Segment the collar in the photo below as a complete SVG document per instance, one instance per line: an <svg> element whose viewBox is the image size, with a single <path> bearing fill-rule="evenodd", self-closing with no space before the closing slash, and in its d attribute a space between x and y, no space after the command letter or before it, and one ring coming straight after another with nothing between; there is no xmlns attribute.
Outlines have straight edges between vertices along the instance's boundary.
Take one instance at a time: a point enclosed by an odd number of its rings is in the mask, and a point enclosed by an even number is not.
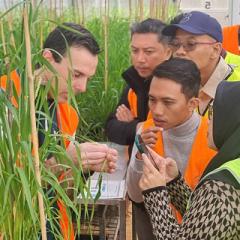
<svg viewBox="0 0 240 240"><path fill-rule="evenodd" d="M194 111L191 117L186 121L182 124L176 127L166 130L166 133L169 135L176 137L186 137L186 138L190 135L195 131L197 130L200 122L200 118L201 118L198 113Z"/></svg>
<svg viewBox="0 0 240 240"><path fill-rule="evenodd" d="M226 63L222 57L220 57L220 59L214 71L211 76L207 82L200 90L200 92L203 92L209 96L209 97L213 98L215 97L216 89L218 85L221 81L226 79L232 71L232 68Z"/></svg>
<svg viewBox="0 0 240 240"><path fill-rule="evenodd" d="M130 87L131 88L136 92L141 91L146 88L147 88L147 92L150 85L150 81L152 77L146 78L141 77L133 66L132 66L122 73L123 80L124 79Z"/></svg>

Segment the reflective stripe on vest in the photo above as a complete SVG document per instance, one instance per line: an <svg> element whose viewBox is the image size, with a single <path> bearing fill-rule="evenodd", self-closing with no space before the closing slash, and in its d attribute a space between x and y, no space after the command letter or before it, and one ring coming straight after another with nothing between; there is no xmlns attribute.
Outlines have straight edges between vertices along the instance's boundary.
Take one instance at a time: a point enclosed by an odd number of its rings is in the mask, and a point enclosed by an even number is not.
<svg viewBox="0 0 240 240"><path fill-rule="evenodd" d="M63 140L66 148L70 143L68 139L66 138L69 136L73 136L75 133L79 122L78 117L78 116L75 109L70 105L66 103L59 103L58 106L58 110L57 117L58 127L61 133L67 137ZM60 216L59 222L64 239L65 240L74 240L74 232L72 223L69 219L66 208L62 201L58 199L57 204L59 208ZM21 93L21 80L19 75L16 70L15 70L10 73L10 78L13 82L17 93L19 97ZM8 79L9 79L7 75L5 75L0 77L0 85L2 89L6 90L7 83ZM13 98L12 97L12 102L14 106L18 107L17 99ZM64 175L63 173L60 177L59 181L63 179Z"/></svg>
<svg viewBox="0 0 240 240"><path fill-rule="evenodd" d="M212 176L216 173L218 173L224 170L226 170L230 172L235 179L236 179L240 187L240 158L237 159L229 161L222 165L218 168L209 173L205 176L202 178L201 182L205 180L206 178L211 179L211 175Z"/></svg>
<svg viewBox="0 0 240 240"><path fill-rule="evenodd" d="M218 168L209 173L203 177L196 188L197 188L202 185L204 181L209 180L216 180L215 178L216 174L223 173L224 175L223 171L226 170L231 173L231 174L235 179L238 184L238 188L240 189L240 160L239 158L234 160L229 161L222 165ZM189 199L186 210L188 210L191 204L192 194L191 197ZM218 176L217 180L220 180L221 180ZM227 183L230 184L230 182Z"/></svg>
<svg viewBox="0 0 240 240"><path fill-rule="evenodd" d="M227 81L239 81L240 79L240 56L238 55L233 54L229 52L227 52L226 55L225 59L224 59L226 63L227 63L232 67L233 71L231 75L227 78Z"/></svg>

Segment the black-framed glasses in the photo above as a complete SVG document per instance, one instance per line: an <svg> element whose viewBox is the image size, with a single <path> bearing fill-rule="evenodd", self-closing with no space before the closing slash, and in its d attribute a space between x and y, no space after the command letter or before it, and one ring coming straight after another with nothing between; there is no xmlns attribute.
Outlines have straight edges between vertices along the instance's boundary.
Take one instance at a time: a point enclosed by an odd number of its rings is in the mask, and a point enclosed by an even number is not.
<svg viewBox="0 0 240 240"><path fill-rule="evenodd" d="M189 40L183 43L179 40L177 39L172 39L169 44L173 51L177 51L182 45L185 52L186 50L187 52L192 51L196 49L197 45L203 44L207 45L211 45L217 43L216 41L214 42L200 42L193 40Z"/></svg>

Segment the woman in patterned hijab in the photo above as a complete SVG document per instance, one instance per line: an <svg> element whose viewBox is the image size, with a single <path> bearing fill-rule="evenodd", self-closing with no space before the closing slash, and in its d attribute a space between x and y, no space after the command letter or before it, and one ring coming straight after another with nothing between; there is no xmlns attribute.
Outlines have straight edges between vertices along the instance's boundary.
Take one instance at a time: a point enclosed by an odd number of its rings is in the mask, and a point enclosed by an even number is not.
<svg viewBox="0 0 240 240"><path fill-rule="evenodd" d="M144 200L145 206L150 216L153 227L153 231L157 240L162 240L187 239L191 240L216 239L236 240L240 238L240 82L227 82L223 81L219 85L217 89L212 112L212 106L210 106L209 113L209 131L208 136L209 146L218 150L217 154L211 161L203 174L199 184L192 193L190 189L185 183L177 168L175 161L169 158L163 158L150 149L151 153L158 165L158 170L154 167L149 159L144 154L144 172L139 184L143 191ZM171 211L168 203L171 203L180 211L183 216L182 224L178 224Z"/></svg>

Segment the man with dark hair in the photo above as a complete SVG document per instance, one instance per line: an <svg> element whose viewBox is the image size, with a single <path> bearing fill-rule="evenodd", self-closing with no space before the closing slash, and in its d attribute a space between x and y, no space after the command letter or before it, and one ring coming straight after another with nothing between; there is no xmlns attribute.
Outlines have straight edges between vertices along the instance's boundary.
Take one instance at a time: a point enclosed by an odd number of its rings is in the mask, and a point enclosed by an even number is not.
<svg viewBox="0 0 240 240"><path fill-rule="evenodd" d="M123 73L122 76L128 85L123 90L121 98L116 108L115 112L110 115L106 123L106 134L109 140L124 145L130 145L130 153L134 140L135 134L139 124L147 119L148 113L148 108L147 104L148 98L148 92L154 68L163 61L171 57L171 51L168 45L168 37L162 36L162 29L166 26L162 21L155 19L149 19L133 24L131 28L131 43L130 43L132 66Z"/></svg>
<svg viewBox="0 0 240 240"><path fill-rule="evenodd" d="M75 95L85 92L89 78L93 76L95 73L98 62L98 57L97 55L100 51L99 46L92 34L88 30L77 24L71 23L64 23L63 25L59 26L50 33L44 44L43 56L51 65L57 73L57 76L48 69L44 70L40 69L40 74L41 78L44 83L51 81L51 85L52 89L49 93L50 107L56 106L54 114L60 116L61 122L58 118L58 127L61 133L66 134L65 129L71 129L67 134L71 135L75 134L78 124L78 116L73 108L67 103L70 98L69 87L69 81L71 81L72 93ZM113 149L104 144L99 144L87 142L83 143L71 142L67 141L66 146L66 151L69 157L77 167L80 160L84 172L85 171L106 171L110 173L115 170L116 164L117 152ZM73 237L71 222L67 219L62 219L61 226L65 226L65 229L61 229L65 240ZM57 165L55 158L52 157L46 160L46 166L55 170ZM58 206L60 210L60 215L64 216L63 211L64 207L61 202L58 202ZM78 152L80 150L81 157L79 160Z"/></svg>
<svg viewBox="0 0 240 240"><path fill-rule="evenodd" d="M71 82L72 91L74 95L85 92L86 90L88 79L94 75L95 73L98 62L98 57L97 55L100 51L98 44L92 34L88 30L77 24L71 23L65 23L53 30L46 39L42 55L53 68L55 72L48 69L46 67L38 69L35 74L42 84L46 84L50 81L51 88L48 94L48 99L51 107L57 102L57 106L55 112L60 119L61 125L65 124L65 126L60 126L60 131L67 128L72 130L72 135L74 135L78 124L78 119L77 114L71 106L67 104L71 98L68 86L70 80ZM82 163L84 168L90 167L91 170L100 170L102 161L104 161L107 153L110 153L108 157L112 158L111 151L106 145L91 143L84 143L77 145L68 143L67 152L70 157L78 165L76 147L79 147L82 154ZM114 170L115 164L110 160L106 166L108 172ZM48 159L46 163L49 167L55 164L53 159Z"/></svg>
<svg viewBox="0 0 240 240"><path fill-rule="evenodd" d="M215 153L214 151L208 148L206 135L207 133L207 119L201 117L194 111L198 105L199 101L198 97L198 93L200 86L200 73L195 63L190 60L176 58L172 58L157 66L153 73L153 78L150 86L148 103L152 118L144 122L142 126L137 133L140 134L144 142L153 149L161 156L170 157L177 160L177 164L180 171L184 176L189 185L193 188L196 184L208 162ZM139 187L139 181L142 175L143 169L143 163L141 155L137 150L136 146L134 145L130 162L127 174L127 181L128 193L131 199L140 205L135 211L136 226L139 230L138 239L154 239L152 232L150 220L143 203L142 193ZM154 136L150 131L145 130L150 129L154 126L163 129Z"/></svg>
<svg viewBox="0 0 240 240"><path fill-rule="evenodd" d="M77 112L69 103L73 95L85 92L89 78L95 74L96 69L98 62L98 57L97 55L100 51L98 44L93 36L88 30L77 24L71 23L65 23L55 28L48 36L43 47L42 56L48 63L35 71L35 76L41 85L47 85L51 87L47 94L47 99L43 99L35 101L41 105L42 102L48 106L37 106L40 113L44 111L45 114L37 115L39 138L39 146L45 144L45 139L57 132L63 137L59 138L58 144L63 140L67 155L72 163L66 168L53 156L49 154L45 162L45 166L59 177L59 181L66 181L65 177L70 175L73 165L80 168L88 175L92 171L105 171L111 173L115 171L116 165L117 154L116 150L109 147L107 145L90 142L79 143L72 140L76 132L79 121ZM68 218L67 212L62 201L58 201L57 204L59 209L60 229L64 239L74 240L74 234L71 222ZM9 75L13 81L18 94L21 94L21 81L18 71L14 71ZM48 225L48 239L55 239L53 232ZM2 89L6 85L7 77L1 77ZM47 117L42 117L50 114L49 118ZM40 93L37 98L41 97Z"/></svg>
<svg viewBox="0 0 240 240"><path fill-rule="evenodd" d="M148 93L153 71L156 66L165 60L171 58L171 51L168 45L168 37L163 36L162 31L166 24L159 20L149 18L143 21L133 24L131 28L131 41L130 46L132 66L125 71L122 75L123 79L126 81L127 85L123 91L121 98L115 110L108 118L106 124L106 134L109 140L116 143L129 146L129 153L131 154L132 145L133 145L136 132L141 123L147 119L149 110L148 107ZM135 209L137 207L133 201L133 216ZM159 131L159 127L154 127L153 130L155 132ZM147 239L151 239L150 235Z"/></svg>
<svg viewBox="0 0 240 240"><path fill-rule="evenodd" d="M96 55L100 53L100 49L98 44L93 35L86 29L81 26L81 25L73 23L63 23L62 25L57 27L49 34L44 43L43 48L46 49L48 48L52 50L51 51L56 62L61 62L61 54L63 57L66 53L68 47L76 47L80 48L83 47L87 49L88 51L94 55ZM58 44L55 43L57 42Z"/></svg>

